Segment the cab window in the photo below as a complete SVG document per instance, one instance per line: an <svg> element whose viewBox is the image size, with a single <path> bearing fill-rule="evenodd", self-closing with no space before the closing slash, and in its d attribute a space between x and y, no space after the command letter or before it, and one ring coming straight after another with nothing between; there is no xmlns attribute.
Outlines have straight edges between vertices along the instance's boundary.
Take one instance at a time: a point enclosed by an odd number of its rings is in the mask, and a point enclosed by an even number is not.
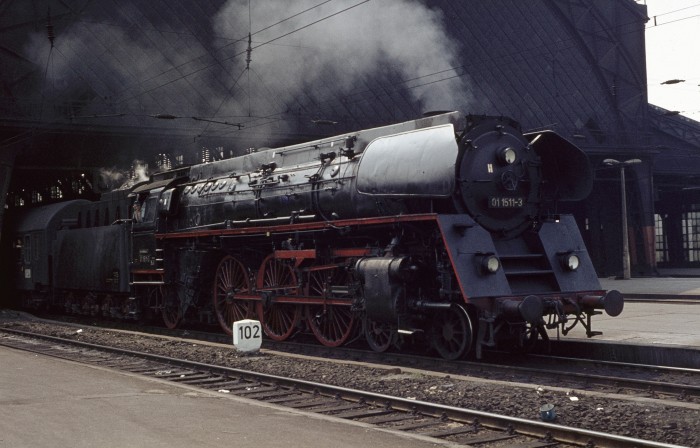
<svg viewBox="0 0 700 448"><path fill-rule="evenodd" d="M143 222L152 222L155 220L156 214L157 201L157 197L149 197L143 205L142 210L142 218Z"/></svg>

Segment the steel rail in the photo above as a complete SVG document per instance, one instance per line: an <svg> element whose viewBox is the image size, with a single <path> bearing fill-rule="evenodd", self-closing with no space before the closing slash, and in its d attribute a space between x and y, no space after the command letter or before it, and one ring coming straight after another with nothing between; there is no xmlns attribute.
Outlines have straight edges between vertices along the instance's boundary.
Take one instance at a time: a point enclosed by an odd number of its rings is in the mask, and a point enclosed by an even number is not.
<svg viewBox="0 0 700 448"><path fill-rule="evenodd" d="M662 448L683 448L682 446L669 444L542 422L496 414L483 411L438 404L418 400L414 400L320 383L245 370L185 360L147 353L89 343L6 328L0 328L2 332L101 351L135 357L191 369L196 369L221 374L230 374L244 378L285 386L299 390L340 397L354 401L362 401L409 412L418 412L431 416L445 416L458 422L470 422L477 421L484 427L515 432L528 436L552 439L561 442L584 446L627 447ZM0 339L0 345L5 345Z"/></svg>
<svg viewBox="0 0 700 448"><path fill-rule="evenodd" d="M443 366L445 371L455 372L455 368L463 367L480 369L492 369L500 371L545 376L558 376L568 380L584 382L582 388L593 386L624 388L634 391L654 392L679 396L700 397L700 385L631 378L627 376L621 376L565 371L561 367L553 366L548 368L503 364L482 361L476 362L463 360L459 361L450 361L407 353L398 353L390 352L378 353L373 351L346 347L336 347L331 350L321 345L287 341L281 342L265 340L265 350L277 351L285 353L298 353L313 356L331 356L335 359L342 358L344 353L356 356L361 355L373 362L389 364L401 367L415 365L429 361L432 369L438 366ZM530 354L526 357L540 359L576 363L655 370L672 374L691 374L700 376L700 369L652 365L550 355ZM123 324L117 327L137 331L144 331L150 334L184 337L223 344L230 344L231 337L223 334L192 330L168 330L161 327L148 327ZM466 372L458 372L468 375L481 376L477 373ZM73 326L77 324L62 323Z"/></svg>
<svg viewBox="0 0 700 448"><path fill-rule="evenodd" d="M461 366L480 369L492 369L500 371L545 376L558 376L568 380L584 382L583 388L595 385L603 387L623 387L632 391L654 392L682 396L700 397L700 385L640 379L630 377L566 371L556 366L548 368L512 365L481 361L446 361L440 358L433 358L407 353L377 352L355 348L336 347L331 350L321 345L286 341L282 342L265 340L266 350L285 352L300 353L313 356L326 356L330 354L334 358L342 357L343 353L354 355L360 354L373 362L387 363L401 367L423 363L429 360L432 368L443 366L445 370L453 372ZM700 376L700 369L652 365L550 355L528 354L528 358L535 358L573 363L596 364L614 367L626 367L655 370L672 374L692 374ZM191 330L186 330L186 338L224 344L230 343L230 336L222 334ZM145 331L150 334L183 337L183 330L169 330L159 327L132 326L127 324L118 327L136 331ZM461 372L465 374L479 376L479 373ZM67 323L72 326L77 324Z"/></svg>
<svg viewBox="0 0 700 448"><path fill-rule="evenodd" d="M529 357L553 360L558 360L596 364L607 365L617 367L647 368L662 371L673 373L681 373L700 374L700 369L658 365L652 365L614 361L600 360L584 358L568 357L554 355L530 354Z"/></svg>
<svg viewBox="0 0 700 448"><path fill-rule="evenodd" d="M423 362L429 359L432 366L442 366L451 371L460 366L479 369L492 369L505 372L512 372L545 376L558 376L568 379L584 382L586 386L592 385L622 387L632 390L645 391L651 391L682 396L693 396L700 397L700 385L669 382L641 379L619 376L567 371L557 367L548 368L521 366L480 361L476 362L468 361L449 361L417 355L402 353L379 353L342 347L333 349L333 354L338 355L340 350L344 350L350 353L361 352L366 356L375 357L385 363L388 356L396 360L392 365L402 365L415 364L417 360ZM530 357L586 364L599 364L614 367L627 367L654 370L675 374L694 374L700 376L700 369L683 368L618 362L579 358L564 357L545 355L526 355ZM308 345L309 349L317 348L322 351L325 348L315 345ZM289 342L278 343L281 347L288 346ZM468 375L479 375L469 372L462 372ZM272 345L272 341L266 341L267 345Z"/></svg>

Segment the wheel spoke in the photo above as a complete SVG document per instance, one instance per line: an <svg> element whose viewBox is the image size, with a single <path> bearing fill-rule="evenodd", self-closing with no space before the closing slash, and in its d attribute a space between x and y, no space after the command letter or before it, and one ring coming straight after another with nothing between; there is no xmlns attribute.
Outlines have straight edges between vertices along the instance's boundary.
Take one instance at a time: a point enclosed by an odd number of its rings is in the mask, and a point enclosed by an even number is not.
<svg viewBox="0 0 700 448"><path fill-rule="evenodd" d="M267 336L274 340L281 341L287 339L293 332L300 319L301 313L301 307L295 304L275 303L265 306L264 302L258 302L257 307L258 317ZM296 290L296 275L290 265L274 258L274 253L263 260L258 276L258 289L287 289L286 294L293 294Z"/></svg>
<svg viewBox="0 0 700 448"><path fill-rule="evenodd" d="M309 305L307 313L307 321L317 340L326 346L333 347L339 346L346 342L351 335L355 325L355 317L349 305ZM337 268L313 271L309 272L306 295L325 299L330 297L335 298L329 291L329 285L342 286L349 286L351 278L347 271Z"/></svg>
<svg viewBox="0 0 700 448"><path fill-rule="evenodd" d="M168 300L164 293L163 289L159 287L160 288L154 288L151 292L151 297L149 302L159 304L161 307L162 318L165 325L168 329L173 329L178 326L182 318L182 311L178 300L174 301Z"/></svg>
<svg viewBox="0 0 700 448"><path fill-rule="evenodd" d="M471 346L473 338L473 327L470 317L464 308L458 305L454 305L447 310L436 312L433 318L431 333L431 341L435 349L443 358L451 360L457 359L467 353Z"/></svg>
<svg viewBox="0 0 700 448"><path fill-rule="evenodd" d="M308 311L308 321L309 325L317 339L324 345L331 347L339 346L346 342L353 330L355 321L354 315L349 306L337 305L329 305L324 307L323 305L310 305Z"/></svg>
<svg viewBox="0 0 700 448"><path fill-rule="evenodd" d="M250 283L246 268L240 261L233 257L227 255L222 259L217 268L214 280L213 297L215 311L221 328L228 334L232 334L232 326L233 322L251 317L253 313L252 303L247 300L236 299L236 295L247 294L250 290Z"/></svg>
<svg viewBox="0 0 700 448"><path fill-rule="evenodd" d="M384 352L395 342L397 335L396 331L389 324L377 322L370 319L365 319L364 324L365 337L371 349L377 352Z"/></svg>

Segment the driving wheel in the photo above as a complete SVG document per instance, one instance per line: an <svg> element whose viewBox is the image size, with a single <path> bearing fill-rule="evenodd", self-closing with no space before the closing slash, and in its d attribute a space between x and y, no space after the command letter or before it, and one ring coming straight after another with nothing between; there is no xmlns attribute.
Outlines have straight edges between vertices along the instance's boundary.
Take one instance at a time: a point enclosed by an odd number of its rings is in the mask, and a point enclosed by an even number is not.
<svg viewBox="0 0 700 448"><path fill-rule="evenodd" d="M266 335L274 340L281 341L286 339L292 334L300 320L301 308L298 304L288 303L265 303L269 300L264 299L257 304L257 314ZM280 260L275 259L272 253L263 262L259 270L257 282L258 289L274 301L274 295L280 292L285 295L295 295L297 286L296 275L291 265Z"/></svg>
<svg viewBox="0 0 700 448"><path fill-rule="evenodd" d="M450 308L436 311L433 317L431 332L431 341L433 346L442 357L449 360L455 360L467 353L471 346L473 338L473 326L470 318L466 310L460 305L453 304Z"/></svg>
<svg viewBox="0 0 700 448"><path fill-rule="evenodd" d="M214 307L219 324L223 331L230 335L232 334L232 327L234 322L254 316L254 308L252 302L248 300L237 299L236 295L247 294L250 292L250 281L247 270L243 264L237 259L231 256L227 255L220 262L215 273L213 295Z"/></svg>

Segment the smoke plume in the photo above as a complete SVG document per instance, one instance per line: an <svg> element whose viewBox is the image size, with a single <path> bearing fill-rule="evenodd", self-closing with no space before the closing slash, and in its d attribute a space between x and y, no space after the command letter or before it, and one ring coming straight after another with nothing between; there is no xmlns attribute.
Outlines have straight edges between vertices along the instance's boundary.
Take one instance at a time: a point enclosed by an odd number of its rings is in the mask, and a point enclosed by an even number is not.
<svg viewBox="0 0 700 448"><path fill-rule="evenodd" d="M302 14L298 14L318 4L320 0L276 0L251 3L249 27L248 0L230 0L213 20L217 34L232 37L244 37L249 28L254 33L252 46L251 81L240 85L253 99L254 114L265 115L298 101L303 102L309 98L321 103L342 95L353 102L353 93L367 90L371 81L391 75L409 82L393 86L397 89L405 89L423 110L457 109L469 102L470 96L464 78L459 76L455 67L459 67L458 45L447 33L441 11L429 8L417 0L370 1L351 8L361 2L357 0L341 0L328 2ZM232 62L240 69L244 62L244 43L237 46L239 56ZM278 40L274 39L289 34Z"/></svg>
<svg viewBox="0 0 700 448"><path fill-rule="evenodd" d="M459 55L459 43L449 34L442 10L428 7L419 0L332 0L269 0L263 1L229 0L212 16L193 16L196 22L188 22L174 12L161 11L155 17L164 23L144 18L142 2L117 2L107 11L99 1L86 9L79 21L56 27L55 49L51 50L44 33L37 32L27 43L26 50L38 67L46 68L41 93L44 120L56 119L67 112L72 123L140 128L170 129L192 142L192 136L249 138L245 144L270 144L271 135L285 136L294 119L327 123L340 118L337 113L357 114L359 105L385 119L414 117L425 110L465 109L472 99ZM252 34L250 65L246 62L249 30Z"/></svg>
<svg viewBox="0 0 700 448"><path fill-rule="evenodd" d="M102 168L99 173L99 185L102 190L121 190L130 188L139 183L150 180L148 164L140 160L134 160L129 171L119 169L114 167L110 168Z"/></svg>

